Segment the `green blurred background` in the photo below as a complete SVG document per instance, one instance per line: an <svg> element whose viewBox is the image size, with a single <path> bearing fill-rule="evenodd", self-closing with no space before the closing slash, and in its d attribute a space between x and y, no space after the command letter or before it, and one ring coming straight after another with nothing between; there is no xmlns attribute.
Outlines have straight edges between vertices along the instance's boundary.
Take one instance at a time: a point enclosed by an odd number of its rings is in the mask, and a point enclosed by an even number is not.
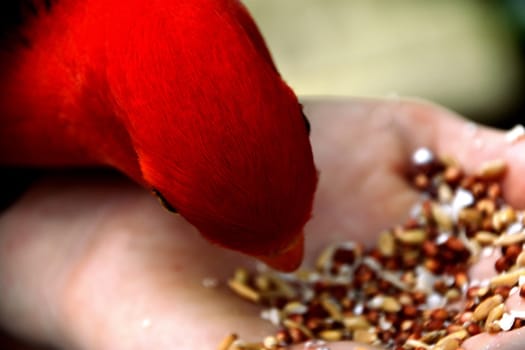
<svg viewBox="0 0 525 350"><path fill-rule="evenodd" d="M495 126L508 127L520 122L525 114L525 43L524 38L525 0L485 1L477 0L244 0L259 26L283 76L299 95L406 96L418 96L444 105L472 119Z"/></svg>

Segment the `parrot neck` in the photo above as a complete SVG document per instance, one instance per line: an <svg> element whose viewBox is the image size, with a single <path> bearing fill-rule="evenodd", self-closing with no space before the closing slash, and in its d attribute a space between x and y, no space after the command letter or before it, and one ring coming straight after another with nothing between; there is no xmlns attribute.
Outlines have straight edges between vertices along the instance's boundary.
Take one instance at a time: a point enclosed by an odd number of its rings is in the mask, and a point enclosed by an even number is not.
<svg viewBox="0 0 525 350"><path fill-rule="evenodd" d="M97 165L114 167L124 172L138 182L143 183L136 154L125 125L113 102L104 73L103 23L92 23L97 14L96 8L86 11L79 7L100 3L100 1L77 1L61 0L50 9L44 9L37 15L27 19L16 35L25 39L0 48L0 72L2 79L0 90L0 163L15 166L90 166Z"/></svg>

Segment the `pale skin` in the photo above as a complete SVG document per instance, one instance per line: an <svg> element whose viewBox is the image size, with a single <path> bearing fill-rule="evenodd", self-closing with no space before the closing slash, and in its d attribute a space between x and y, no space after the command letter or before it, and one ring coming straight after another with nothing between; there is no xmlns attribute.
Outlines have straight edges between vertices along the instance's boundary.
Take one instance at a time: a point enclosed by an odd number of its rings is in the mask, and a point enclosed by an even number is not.
<svg viewBox="0 0 525 350"><path fill-rule="evenodd" d="M272 332L273 327L258 317L259 308L233 295L223 283L237 266L253 267L253 259L210 245L183 219L164 210L148 192L120 176L102 175L97 177L53 177L37 182L12 206L0 215L0 325L21 337L69 349L215 349L223 337L234 330L247 340L255 341ZM436 153L453 155L470 171L475 170L483 161L497 158L509 161L509 170L503 185L507 200L518 208L525 208L525 181L520 180L525 171L525 140L512 144L506 142L502 132L477 127L439 107L417 101L348 99L304 101L312 128L311 136L316 163L321 175L312 219L306 226L306 267L327 243L352 239L371 245L381 230L404 220L417 195L407 183L404 174L412 151L421 146L431 147ZM481 335L479 339L487 349L511 350L520 348L525 335L517 331L496 337ZM364 349L359 344L333 343L329 349ZM221 282L217 288L204 288L201 281L209 276ZM475 338L463 346L468 350L479 348ZM289 349L303 349L302 344Z"/></svg>

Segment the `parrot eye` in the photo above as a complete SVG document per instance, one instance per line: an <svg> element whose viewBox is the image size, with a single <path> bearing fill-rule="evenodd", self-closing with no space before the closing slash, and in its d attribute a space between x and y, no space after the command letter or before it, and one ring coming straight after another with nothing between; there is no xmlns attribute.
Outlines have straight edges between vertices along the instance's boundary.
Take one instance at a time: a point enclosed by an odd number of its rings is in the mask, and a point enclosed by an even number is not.
<svg viewBox="0 0 525 350"><path fill-rule="evenodd" d="M157 198L162 206L169 211L173 213L177 213L177 211L164 197L157 189L153 188L152 191L152 192Z"/></svg>
<svg viewBox="0 0 525 350"><path fill-rule="evenodd" d="M301 111L302 115L305 125L308 135L310 135L311 128L310 125L309 121L303 111Z"/></svg>

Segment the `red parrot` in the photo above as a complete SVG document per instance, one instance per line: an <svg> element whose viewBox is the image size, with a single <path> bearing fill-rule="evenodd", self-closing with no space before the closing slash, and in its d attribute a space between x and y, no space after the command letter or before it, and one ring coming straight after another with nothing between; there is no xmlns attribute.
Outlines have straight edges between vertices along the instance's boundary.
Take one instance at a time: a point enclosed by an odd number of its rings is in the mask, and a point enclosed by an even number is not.
<svg viewBox="0 0 525 350"><path fill-rule="evenodd" d="M279 74L257 26L244 6L237 0L20 0L24 20L8 31L4 30L0 52L0 164L7 166L107 166L115 168L159 196L167 208L175 209L212 243L256 257L274 267L286 271L294 270L302 260L303 228L310 217L317 178L309 136L309 126L296 96Z"/></svg>

